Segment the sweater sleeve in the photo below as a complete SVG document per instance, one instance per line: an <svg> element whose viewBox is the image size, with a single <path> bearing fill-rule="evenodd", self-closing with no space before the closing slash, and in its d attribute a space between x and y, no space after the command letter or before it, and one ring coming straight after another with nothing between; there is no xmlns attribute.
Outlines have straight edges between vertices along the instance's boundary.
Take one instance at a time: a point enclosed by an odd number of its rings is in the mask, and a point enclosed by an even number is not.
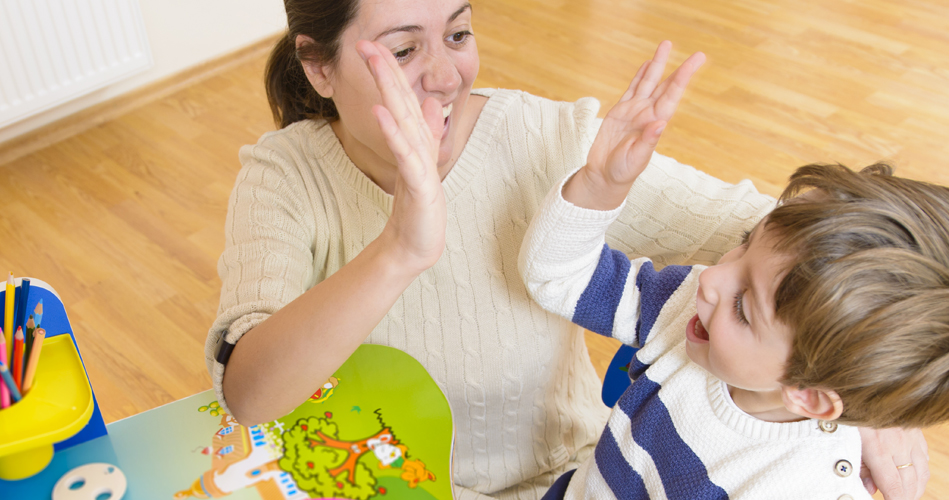
<svg viewBox="0 0 949 500"><path fill-rule="evenodd" d="M234 344L246 333L304 292L314 282L313 247L316 224L306 201L306 194L299 173L275 148L268 147L268 136L264 136L258 144L241 148L240 156L242 167L230 197L225 227L225 248L218 262L218 270L222 283L218 315L208 334L205 349L205 357L219 403L227 410L222 384L225 366L215 359L222 342Z"/></svg>
<svg viewBox="0 0 949 500"><path fill-rule="evenodd" d="M551 190L528 229L519 257L519 270L532 298L547 310L560 315L587 329L603 335L613 337L629 345L642 346L647 342L669 297L676 292L691 273L691 266L669 266L657 272L648 258L629 259L624 253L611 249L605 243L605 232L623 210L623 206L611 211L599 211L580 208L562 199L562 181Z"/></svg>

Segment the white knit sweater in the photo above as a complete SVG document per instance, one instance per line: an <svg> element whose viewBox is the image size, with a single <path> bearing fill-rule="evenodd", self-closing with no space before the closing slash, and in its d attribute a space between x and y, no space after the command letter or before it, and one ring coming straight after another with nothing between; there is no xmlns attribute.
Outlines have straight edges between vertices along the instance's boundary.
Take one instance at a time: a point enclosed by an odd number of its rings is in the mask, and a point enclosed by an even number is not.
<svg viewBox="0 0 949 500"><path fill-rule="evenodd" d="M443 182L448 208L446 248L439 262L410 285L366 341L401 348L421 362L445 394L454 412L454 479L458 498L476 498L478 491L499 498L538 498L560 473L575 466L590 453L609 413L599 399L600 383L590 363L582 335L570 322L547 312L530 300L517 272L518 251L529 222L552 185L583 163L598 126L598 103L590 97L574 103L551 102L516 90L476 90L489 98L460 157ZM230 200L226 226L226 247L218 266L223 283L218 317L209 332L205 354L220 404L226 409L221 384L225 367L213 360L224 330L232 343L276 311L349 262L381 232L391 211L392 199L357 169L345 154L330 126L325 121L303 121L263 136L257 144L240 149L241 169ZM631 202L613 227L608 241L617 249L653 256L658 263L713 262L773 206L773 199L757 193L748 181L731 186L658 154L631 191Z"/></svg>

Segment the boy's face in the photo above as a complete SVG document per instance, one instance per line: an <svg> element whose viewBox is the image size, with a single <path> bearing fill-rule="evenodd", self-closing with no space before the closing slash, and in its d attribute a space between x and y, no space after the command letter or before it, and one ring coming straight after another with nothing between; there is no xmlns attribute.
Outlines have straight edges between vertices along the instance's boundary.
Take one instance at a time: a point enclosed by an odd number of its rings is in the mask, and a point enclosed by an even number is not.
<svg viewBox="0 0 949 500"><path fill-rule="evenodd" d="M774 317L774 294L790 258L775 251L763 224L759 224L742 245L725 254L716 265L705 269L700 275L696 301L698 314L688 323L686 350L690 359L731 386L751 391L763 391L780 389L779 379L783 376L786 362L791 350L792 331Z"/></svg>

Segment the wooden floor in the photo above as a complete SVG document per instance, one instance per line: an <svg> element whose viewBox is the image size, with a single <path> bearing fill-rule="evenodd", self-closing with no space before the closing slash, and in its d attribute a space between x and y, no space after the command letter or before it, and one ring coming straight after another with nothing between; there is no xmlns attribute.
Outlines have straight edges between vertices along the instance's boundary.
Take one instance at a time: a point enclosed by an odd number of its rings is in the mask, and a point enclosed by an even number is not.
<svg viewBox="0 0 949 500"><path fill-rule="evenodd" d="M856 167L883 159L893 160L902 176L949 184L949 30L949 5L943 0L741 0L710 2L703 0L472 0L482 68L476 86L516 88L555 99L572 100L592 94L607 107L620 96L636 69L662 39L673 39L675 63L698 49L708 54L708 62L696 77L658 150L729 181L751 178L764 193L777 194L794 167L813 161L837 161ZM63 141L0 165L0 271L41 278L55 286L64 301L107 423L210 388L202 353L206 332L215 315L219 286L215 263L222 250L226 200L238 170L237 149L273 127L261 84L263 55ZM949 498L949 425L928 430L934 475L925 499ZM616 345L590 339L593 360L602 374Z"/></svg>

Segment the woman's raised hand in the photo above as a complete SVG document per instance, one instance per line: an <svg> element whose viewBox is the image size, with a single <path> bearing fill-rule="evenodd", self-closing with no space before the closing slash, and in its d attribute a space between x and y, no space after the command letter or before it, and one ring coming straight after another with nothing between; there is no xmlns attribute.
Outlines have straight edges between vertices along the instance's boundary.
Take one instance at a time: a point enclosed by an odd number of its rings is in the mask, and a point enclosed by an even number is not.
<svg viewBox="0 0 949 500"><path fill-rule="evenodd" d="M670 41L664 41L658 47L652 60L645 62L639 69L628 88L619 101L606 115L589 153L586 166L576 175L584 186L570 186L575 183L573 179L564 190L564 197L572 195L576 200L567 199L582 206L606 210L619 206L634 181L647 165L665 126L674 113L692 75L705 62L705 55L700 52L694 53L685 61L665 80L661 80L672 45ZM570 187L593 191L587 194L581 191L569 192Z"/></svg>
<svg viewBox="0 0 949 500"><path fill-rule="evenodd" d="M401 251L400 263L415 268L420 272L435 264L445 247L446 205L437 165L438 149L443 128L442 106L433 98L426 99L420 106L416 95L394 57L387 48L375 42L359 41L355 47L367 64L382 98L382 105L373 106L373 111L389 147L395 157L399 173L393 193L393 211L383 233L383 237L389 237L397 250Z"/></svg>

